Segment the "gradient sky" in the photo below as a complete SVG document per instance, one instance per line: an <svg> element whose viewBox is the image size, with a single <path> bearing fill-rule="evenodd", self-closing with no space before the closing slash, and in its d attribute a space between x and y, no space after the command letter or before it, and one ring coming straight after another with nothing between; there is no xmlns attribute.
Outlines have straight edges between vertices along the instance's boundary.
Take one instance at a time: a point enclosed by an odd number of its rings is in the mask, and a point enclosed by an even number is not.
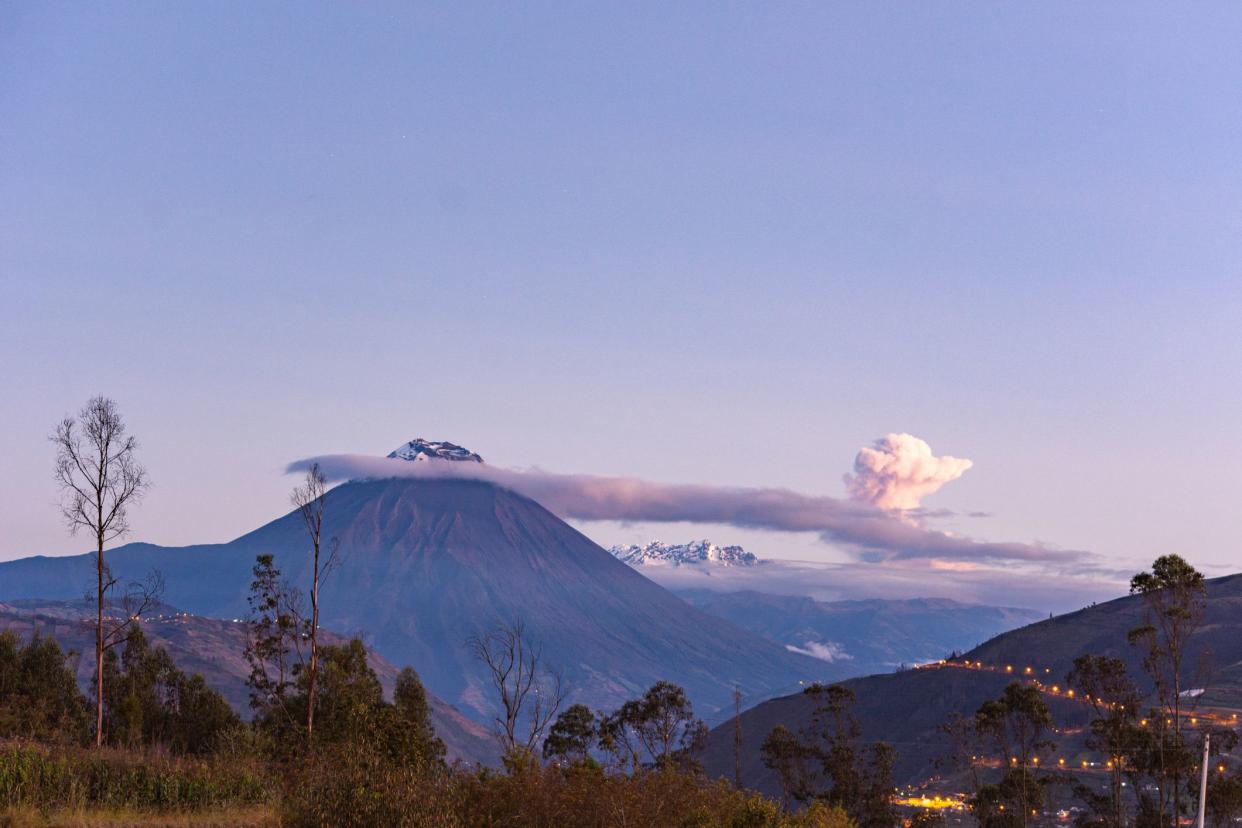
<svg viewBox="0 0 1242 828"><path fill-rule="evenodd" d="M0 7L0 532L0 559L84 550L59 523L48 433L95 392L115 397L139 439L156 487L133 515L134 538L172 544L230 539L283 512L292 480L281 473L290 460L326 452L385 453L413 436L455 440L500 465L693 483L775 486L839 497L857 449L888 432L907 431L975 465L925 505L992 515L940 524L975 537L1092 550L1123 569L1175 550L1216 575L1236 568L1242 407L1242 8L1236 4L421 4L29 4ZM708 534L768 557L839 557L814 538L695 526L583 525L600 542Z"/></svg>

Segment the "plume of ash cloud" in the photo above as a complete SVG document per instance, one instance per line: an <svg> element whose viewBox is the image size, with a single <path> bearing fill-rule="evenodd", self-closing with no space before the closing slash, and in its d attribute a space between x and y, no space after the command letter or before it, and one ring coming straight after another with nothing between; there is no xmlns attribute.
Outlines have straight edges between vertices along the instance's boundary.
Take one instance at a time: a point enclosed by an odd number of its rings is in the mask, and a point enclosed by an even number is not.
<svg viewBox="0 0 1242 828"><path fill-rule="evenodd" d="M891 433L859 451L855 459L853 475L846 475L845 480L850 496L854 499L882 509L906 511L919 508L921 499L934 493L947 483L957 479L974 464L969 460L948 456L936 457L926 441L906 433Z"/></svg>
<svg viewBox="0 0 1242 828"><path fill-rule="evenodd" d="M525 495L561 517L590 521L723 523L744 528L817 533L826 541L838 545L865 561L874 562L899 559L937 559L948 561L1088 562L1088 553L1033 544L984 542L907 523L870 504L773 488L739 488L705 485L656 483L633 478L559 474L538 470L503 469L482 464L438 462L418 463L361 455L328 455L292 463L288 471L300 471L315 461L332 480L408 477L456 477L486 480Z"/></svg>

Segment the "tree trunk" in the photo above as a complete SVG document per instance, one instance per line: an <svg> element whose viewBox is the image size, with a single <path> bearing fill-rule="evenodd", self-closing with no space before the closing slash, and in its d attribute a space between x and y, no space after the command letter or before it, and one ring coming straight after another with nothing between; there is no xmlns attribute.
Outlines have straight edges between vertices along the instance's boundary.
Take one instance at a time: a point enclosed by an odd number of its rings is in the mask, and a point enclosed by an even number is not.
<svg viewBox="0 0 1242 828"><path fill-rule="evenodd" d="M104 638L103 628L104 622L104 567L103 550L104 540L102 535L97 535L97 612L96 635L96 692L97 696L96 713L96 748L102 747L103 741L103 713L104 709L103 686Z"/></svg>
<svg viewBox="0 0 1242 828"><path fill-rule="evenodd" d="M314 550L313 569L313 579L311 595L312 611L312 625L310 635L310 658L308 676L308 698L307 729L308 739L313 736L314 713L315 707L317 672L317 638L319 611L318 595L319 585L319 563L320 547L319 538L315 537L313 541Z"/></svg>
<svg viewBox="0 0 1242 828"><path fill-rule="evenodd" d="M1179 750L1174 762L1173 779L1173 804L1174 826L1180 825L1181 810L1180 805L1180 759L1183 747L1181 738L1182 726L1180 715L1180 701L1181 697L1180 684L1180 646L1177 642L1170 646L1173 671L1174 696L1173 694L1175 744ZM1178 633L1175 627L1174 633L1175 641Z"/></svg>

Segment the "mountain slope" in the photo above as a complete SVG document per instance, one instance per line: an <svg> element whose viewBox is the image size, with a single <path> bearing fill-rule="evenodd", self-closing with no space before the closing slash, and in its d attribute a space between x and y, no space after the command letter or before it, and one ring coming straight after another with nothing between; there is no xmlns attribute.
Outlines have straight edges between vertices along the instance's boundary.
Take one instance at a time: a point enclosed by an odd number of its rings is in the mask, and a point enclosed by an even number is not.
<svg viewBox="0 0 1242 828"><path fill-rule="evenodd" d="M151 644L166 649L178 667L189 673L200 673L211 687L219 692L241 716L250 717L249 697L246 685L249 667L243 655L246 642L245 625L231 621L190 615L169 611L144 617L141 627ZM94 620L90 610L78 602L21 601L14 604L0 604L0 630L9 630L25 640L35 633L56 639L63 649L76 654L76 671L79 683L87 693L93 678ZM459 759L467 763L497 764L500 751L492 734L429 691L428 699L433 727L445 743L449 761ZM389 699L396 684L398 668L372 652L369 659ZM328 632L324 638L330 643L340 643L344 638Z"/></svg>
<svg viewBox="0 0 1242 828"><path fill-rule="evenodd" d="M466 639L496 623L520 619L543 646L546 661L562 670L573 699L601 708L615 706L663 678L682 684L703 715L729 706L735 684L749 697L766 698L801 681L839 676L840 668L799 655L695 609L619 561L532 500L486 482L460 479L392 479L341 484L328 494L325 534L339 538L344 563L324 583L323 625L347 633L365 631L379 653L395 663L415 666L430 690L486 720L492 697L482 669L465 648ZM257 554L269 552L294 583L307 583L306 535L299 514L291 513L227 544L174 548L132 543L108 553L113 570L123 578L136 578L155 567L166 579L165 601L198 614L227 618L243 616L250 569ZM89 556L30 559L0 565L0 598L79 598L89 582Z"/></svg>
<svg viewBox="0 0 1242 828"><path fill-rule="evenodd" d="M1143 622L1144 612L1140 597L1126 597L1007 632L966 653L964 658L983 667L979 670L949 665L845 681L858 697L857 713L865 739L891 742L898 750L897 779L904 784L924 781L940 773L934 760L948 752L948 740L937 728L954 713L969 717L989 698L994 698L1013 677L1025 678L1028 666L1032 675L1052 684L1063 682L1076 656L1087 653L1111 655L1126 660L1132 676L1146 688L1141 666L1142 653L1126 642L1126 633ZM1189 658L1185 679L1188 687L1207 687L1196 704L1226 711L1242 709L1242 574L1207 581L1209 594L1205 624L1191 643L1191 654L1208 653L1216 668L1206 682L1194 682L1198 658ZM779 787L775 775L763 765L760 747L764 738L779 723L797 732L809 723L813 704L803 695L797 694L767 701L743 713L743 781L749 786L775 794ZM732 775L734 729L731 722L711 731L704 764L712 775ZM1087 717L1084 704L1049 697L1061 727L1081 728ZM1079 742L1063 734L1057 739L1079 747Z"/></svg>

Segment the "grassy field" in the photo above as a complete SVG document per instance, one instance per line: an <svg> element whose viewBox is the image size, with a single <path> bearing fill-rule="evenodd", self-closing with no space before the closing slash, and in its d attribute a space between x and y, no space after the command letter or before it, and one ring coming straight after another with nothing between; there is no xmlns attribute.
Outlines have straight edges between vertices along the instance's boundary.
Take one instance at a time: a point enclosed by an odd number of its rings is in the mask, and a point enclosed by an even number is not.
<svg viewBox="0 0 1242 828"><path fill-rule="evenodd" d="M276 828L280 823L276 810L266 807L252 808L233 808L198 813L156 814L127 811L63 811L44 814L30 809L12 809L0 812L0 828Z"/></svg>

